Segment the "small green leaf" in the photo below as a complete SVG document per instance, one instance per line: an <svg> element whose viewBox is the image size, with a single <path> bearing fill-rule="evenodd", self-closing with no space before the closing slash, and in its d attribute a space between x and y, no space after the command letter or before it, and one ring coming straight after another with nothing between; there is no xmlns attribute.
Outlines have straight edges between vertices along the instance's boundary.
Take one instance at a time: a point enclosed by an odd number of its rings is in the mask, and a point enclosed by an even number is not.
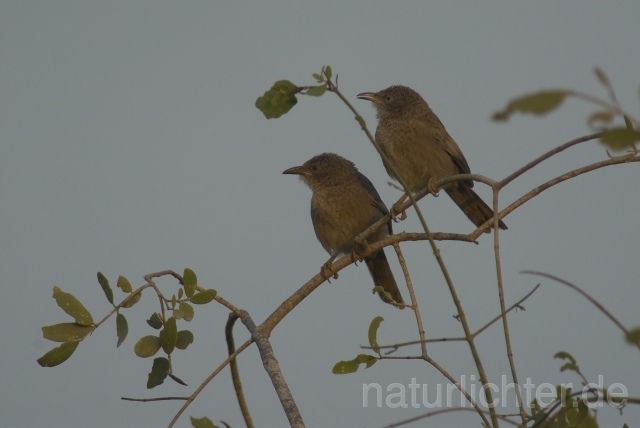
<svg viewBox="0 0 640 428"><path fill-rule="evenodd" d="M110 286L106 277L100 272L98 272L97 275L98 280L109 302L109 303L113 304L113 292Z"/></svg>
<svg viewBox="0 0 640 428"><path fill-rule="evenodd" d="M183 313L180 309L177 308L173 310L173 317L177 320L183 319L184 314Z"/></svg>
<svg viewBox="0 0 640 428"><path fill-rule="evenodd" d="M595 127L598 122L602 122L604 124L608 124L612 122L613 118L613 113L606 111L599 111L601 112L596 112L590 115L587 120L587 124L591 127Z"/></svg>
<svg viewBox="0 0 640 428"><path fill-rule="evenodd" d="M206 304L210 302L216 297L217 293L217 291L213 289L209 289L200 292L194 295L190 298L190 301L194 304Z"/></svg>
<svg viewBox="0 0 640 428"><path fill-rule="evenodd" d="M321 75L316 73L313 73L312 75L318 82L322 82L324 81Z"/></svg>
<svg viewBox="0 0 640 428"><path fill-rule="evenodd" d="M295 95L297 92L297 87L291 82L286 80L282 80L275 83L270 90L266 91L263 96L257 98L255 104L256 107L264 114L267 119L273 118L277 118L285 114L297 103L297 99Z"/></svg>
<svg viewBox="0 0 640 428"><path fill-rule="evenodd" d="M188 348L187 347L192 343L193 343L194 337L193 333L188 330L182 330L177 333L176 348L183 350Z"/></svg>
<svg viewBox="0 0 640 428"><path fill-rule="evenodd" d="M613 150L623 150L630 147L633 147L636 141L640 141L640 132L623 128L614 128L603 132L600 141L603 144Z"/></svg>
<svg viewBox="0 0 640 428"><path fill-rule="evenodd" d="M151 389L163 383L167 376L169 372L169 367L170 367L168 359L163 357L158 358L154 359L152 369L148 376L147 388Z"/></svg>
<svg viewBox="0 0 640 428"><path fill-rule="evenodd" d="M147 324L149 325L153 328L157 330L161 328L163 324L163 323L160 317L157 313L155 313L149 318L151 319L146 320Z"/></svg>
<svg viewBox="0 0 640 428"><path fill-rule="evenodd" d="M314 96L317 97L321 96L325 93L327 88L326 84L323 85L311 87L306 91L306 95Z"/></svg>
<svg viewBox="0 0 640 428"><path fill-rule="evenodd" d="M191 423L194 428L220 428L217 426L209 419L207 417L199 418L190 417L190 419Z"/></svg>
<svg viewBox="0 0 640 428"><path fill-rule="evenodd" d="M577 371L577 367L578 368L575 364L568 362L567 361L560 369L560 371L563 372L567 370L572 371Z"/></svg>
<svg viewBox="0 0 640 428"><path fill-rule="evenodd" d="M176 321L175 317L170 317L164 324L164 328L160 332L159 336L161 345L163 349L166 354L171 354L174 350L177 338L177 328Z"/></svg>
<svg viewBox="0 0 640 428"><path fill-rule="evenodd" d="M60 307L69 315L73 317L78 324L85 325L92 325L93 321L92 317L88 310L72 295L64 292L59 287L55 286L53 288L53 297L58 305Z"/></svg>
<svg viewBox="0 0 640 428"><path fill-rule="evenodd" d="M182 299L183 295L184 295L184 291L183 288L179 288L178 291L178 300Z"/></svg>
<svg viewBox="0 0 640 428"><path fill-rule="evenodd" d="M123 308L130 308L140 301L142 293L142 291L139 291L127 297L128 298L127 302L122 305Z"/></svg>
<svg viewBox="0 0 640 428"><path fill-rule="evenodd" d="M193 308L189 303L185 302L180 302L179 307L180 310L183 314L183 318L185 321L190 322L194 317L194 310Z"/></svg>
<svg viewBox="0 0 640 428"><path fill-rule="evenodd" d="M85 326L74 323L63 323L54 325L42 327L43 337L46 339L56 342L63 342L78 341L83 339L94 330L94 326Z"/></svg>
<svg viewBox="0 0 640 428"><path fill-rule="evenodd" d="M517 98L511 101L504 110L494 113L492 120L497 121L507 121L511 115L517 112L522 113L529 113L540 116L548 113L560 106L566 97L566 92L561 90L552 90L548 91L542 91L535 93L525 95Z"/></svg>
<svg viewBox="0 0 640 428"><path fill-rule="evenodd" d="M173 296L172 294L171 304L171 308L175 308L175 307L177 303L177 298L175 294Z"/></svg>
<svg viewBox="0 0 640 428"><path fill-rule="evenodd" d="M128 324L126 318L121 314L119 312L116 318L117 336L118 339L117 344L117 348L123 343L126 338L128 334Z"/></svg>
<svg viewBox="0 0 640 428"><path fill-rule="evenodd" d="M377 293L384 301L390 303L395 301L390 293L385 290L382 286L375 286L372 290L372 294L373 294Z"/></svg>
<svg viewBox="0 0 640 428"><path fill-rule="evenodd" d="M125 277L121 276L119 276L117 282L117 287L121 289L123 292L127 293L131 293L132 291L132 287L130 283Z"/></svg>
<svg viewBox="0 0 640 428"><path fill-rule="evenodd" d="M370 345L373 351L380 355L380 348L377 342L377 332L381 322L385 319L379 315L372 320L370 324L368 332L368 337Z"/></svg>
<svg viewBox="0 0 640 428"><path fill-rule="evenodd" d="M347 374L356 372L358 369L360 364L365 364L367 369L377 362L377 358L373 356L364 354L360 354L352 360L348 361L341 361L335 364L332 370L332 374Z"/></svg>
<svg viewBox="0 0 640 428"><path fill-rule="evenodd" d="M53 367L58 365L62 363L68 359L74 352L79 345L80 341L73 341L69 342L66 342L59 346L51 350L37 360L40 366L45 367Z"/></svg>
<svg viewBox="0 0 640 428"><path fill-rule="evenodd" d="M156 354L161 347L160 339L156 336L149 335L141 338L134 347L134 351L137 356L141 358L147 358Z"/></svg>
<svg viewBox="0 0 640 428"><path fill-rule="evenodd" d="M183 276L183 283L184 289L186 296L190 298L194 294L196 290L197 282L197 278L195 273L190 268L185 268Z"/></svg>
<svg viewBox="0 0 640 428"><path fill-rule="evenodd" d="M571 363L576 364L577 361L575 359L572 355L567 352L563 351L561 351L554 354L554 359L567 359L571 361Z"/></svg>
<svg viewBox="0 0 640 428"><path fill-rule="evenodd" d="M626 335L626 341L631 344L640 344L640 327L639 327L629 331Z"/></svg>
<svg viewBox="0 0 640 428"><path fill-rule="evenodd" d="M168 375L171 379L180 384L184 386L189 386L186 383L176 376L170 373L168 373Z"/></svg>
<svg viewBox="0 0 640 428"><path fill-rule="evenodd" d="M340 361L336 363L332 369L332 373L337 375L342 374L348 374L357 372L359 365L356 361L352 360L347 361Z"/></svg>
<svg viewBox="0 0 640 428"><path fill-rule="evenodd" d="M324 70L324 73L327 78L327 79L331 79L332 75L332 70L331 66L327 65Z"/></svg>

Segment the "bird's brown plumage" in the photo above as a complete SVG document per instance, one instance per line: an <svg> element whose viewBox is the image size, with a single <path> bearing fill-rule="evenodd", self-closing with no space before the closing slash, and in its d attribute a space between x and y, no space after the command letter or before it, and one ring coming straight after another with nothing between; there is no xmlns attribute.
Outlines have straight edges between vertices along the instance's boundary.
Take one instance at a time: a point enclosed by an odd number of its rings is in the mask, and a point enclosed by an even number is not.
<svg viewBox="0 0 640 428"><path fill-rule="evenodd" d="M453 175L470 173L470 168L460 148L448 133L442 123L422 97L412 89L404 86L396 85L375 93L370 92L359 94L358 97L372 102L377 111L378 124L375 137L381 149L390 160L412 192L417 192L428 187L430 179L437 180ZM472 189L474 182L469 180L448 183L443 189L477 227L493 217L493 211ZM390 176L394 179L398 179L393 171L385 165ZM502 229L508 228L501 220L498 225Z"/></svg>
<svg viewBox="0 0 640 428"><path fill-rule="evenodd" d="M296 174L312 189L311 208L311 217L316 236L325 250L333 256L353 251L355 246L354 238L374 223L386 215L388 211L372 183L358 171L354 164L341 156L331 153L325 153L314 157L300 166L287 169L284 174ZM382 249L364 258L376 286L381 286L392 298L395 303L404 303L383 250ZM386 227L382 227L367 240L372 243L385 238L392 233L390 221ZM378 293L384 302L391 303L384 294Z"/></svg>

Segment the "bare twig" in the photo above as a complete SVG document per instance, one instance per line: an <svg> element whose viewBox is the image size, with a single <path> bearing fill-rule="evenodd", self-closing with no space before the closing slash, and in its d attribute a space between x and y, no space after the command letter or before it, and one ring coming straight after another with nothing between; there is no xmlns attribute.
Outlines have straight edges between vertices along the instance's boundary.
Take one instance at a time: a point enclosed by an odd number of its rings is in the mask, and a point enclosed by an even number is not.
<svg viewBox="0 0 640 428"><path fill-rule="evenodd" d="M403 254L398 243L394 243L393 245L403 272L412 303L411 308L414 312L416 319L421 346L422 353L422 357L426 358L427 356L426 341L424 328L419 308L410 276Z"/></svg>
<svg viewBox="0 0 640 428"><path fill-rule="evenodd" d="M215 369L200 385L188 398L185 404L181 407L172 420L168 426L168 428L172 428L175 424L179 418L186 409L195 399L199 394L206 386L210 382L215 378L219 372L242 352L252 343L253 343L253 339L249 339Z"/></svg>
<svg viewBox="0 0 640 428"><path fill-rule="evenodd" d="M600 303L586 292L577 286L567 281L552 275L543 272L531 271L522 271L521 273L525 274L529 274L536 275L548 278L567 286L576 291L586 298L594 305L604 314L619 328L620 328L626 336L629 332L627 328L609 311ZM636 345L640 350L640 343L636 343Z"/></svg>
<svg viewBox="0 0 640 428"><path fill-rule="evenodd" d="M121 397L121 400L125 401L144 402L165 401L183 401L188 400L189 397L169 397L147 398L137 399L135 398Z"/></svg>
<svg viewBox="0 0 640 428"><path fill-rule="evenodd" d="M425 414L414 417L401 421L393 423L389 425L384 426L383 428L394 428L409 424L420 420L439 415L452 412L473 412L474 409L462 407L455 408L449 408L432 411ZM510 417L519 416L517 415L507 415L497 414L497 417L510 424L518 427L518 423L515 422L508 419ZM489 412L483 410L483 413L489 414Z"/></svg>

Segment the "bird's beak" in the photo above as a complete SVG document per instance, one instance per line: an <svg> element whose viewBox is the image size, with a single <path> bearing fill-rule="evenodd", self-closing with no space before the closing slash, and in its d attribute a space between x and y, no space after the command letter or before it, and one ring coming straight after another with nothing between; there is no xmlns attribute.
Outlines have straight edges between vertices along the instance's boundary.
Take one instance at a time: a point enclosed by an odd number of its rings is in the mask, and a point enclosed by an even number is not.
<svg viewBox="0 0 640 428"><path fill-rule="evenodd" d="M379 98L377 97L376 93L370 92L365 92L357 95L357 98L369 101L374 103L375 104L380 104L381 102Z"/></svg>
<svg viewBox="0 0 640 428"><path fill-rule="evenodd" d="M295 175L306 176L310 175L308 170L302 166L295 166L284 171L283 174L291 174Z"/></svg>

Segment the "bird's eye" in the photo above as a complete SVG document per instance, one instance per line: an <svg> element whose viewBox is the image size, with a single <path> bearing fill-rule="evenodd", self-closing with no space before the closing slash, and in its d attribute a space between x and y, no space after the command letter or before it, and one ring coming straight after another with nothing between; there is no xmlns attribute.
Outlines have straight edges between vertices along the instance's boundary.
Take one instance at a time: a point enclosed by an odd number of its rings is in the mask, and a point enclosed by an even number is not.
<svg viewBox="0 0 640 428"><path fill-rule="evenodd" d="M318 168L317 165L313 165L312 168L313 171L316 172Z"/></svg>
<svg viewBox="0 0 640 428"><path fill-rule="evenodd" d="M392 99L392 97L390 96L386 96L386 101L391 101Z"/></svg>

